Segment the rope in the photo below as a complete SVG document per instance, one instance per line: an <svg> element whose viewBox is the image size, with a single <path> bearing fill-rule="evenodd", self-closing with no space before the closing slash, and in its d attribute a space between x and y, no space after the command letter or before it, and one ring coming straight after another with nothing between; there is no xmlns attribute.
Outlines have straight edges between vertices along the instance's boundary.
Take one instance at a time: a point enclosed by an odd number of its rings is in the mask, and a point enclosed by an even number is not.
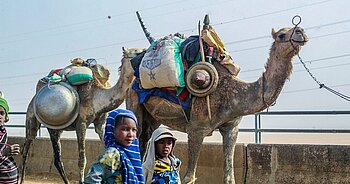
<svg viewBox="0 0 350 184"><path fill-rule="evenodd" d="M292 37L294 33L296 28L301 22L301 18L299 15L295 15L292 20L292 24L295 26L289 40L294 49L295 52L299 60L307 72L314 81L318 84L320 89L323 88L336 95L343 99L349 101L350 103L350 97L339 92L327 86L316 79L316 78L307 67L305 63L303 61L299 54L298 49L293 43ZM299 20L300 21L296 23L295 20L297 17Z"/></svg>

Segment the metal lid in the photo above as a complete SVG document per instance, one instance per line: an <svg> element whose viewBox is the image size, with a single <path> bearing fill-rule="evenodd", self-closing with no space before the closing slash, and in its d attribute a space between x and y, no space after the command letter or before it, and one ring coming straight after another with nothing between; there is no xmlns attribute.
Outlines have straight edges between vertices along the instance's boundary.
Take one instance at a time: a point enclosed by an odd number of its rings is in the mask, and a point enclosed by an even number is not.
<svg viewBox="0 0 350 184"><path fill-rule="evenodd" d="M199 97L204 97L210 94L215 91L218 84L219 76L218 78L218 73L215 67L211 64L207 62L197 62L197 63L191 66L186 75L186 86L189 92L193 95ZM206 76L206 80L202 81L205 83L198 83L198 81L194 80L193 79L197 77L198 74L203 74L201 75Z"/></svg>
<svg viewBox="0 0 350 184"><path fill-rule="evenodd" d="M80 103L78 94L74 88L68 84L64 82L59 82L61 83L49 84L41 88L36 95L34 101L34 113L39 122L43 124L47 127L53 129L62 129L67 127L73 123L77 117L79 112L79 107Z"/></svg>

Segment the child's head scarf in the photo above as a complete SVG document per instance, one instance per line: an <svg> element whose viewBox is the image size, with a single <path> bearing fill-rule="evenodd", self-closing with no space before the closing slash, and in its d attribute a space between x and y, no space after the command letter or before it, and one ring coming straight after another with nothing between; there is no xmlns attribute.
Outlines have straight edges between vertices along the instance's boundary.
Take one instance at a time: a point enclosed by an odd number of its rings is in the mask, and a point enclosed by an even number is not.
<svg viewBox="0 0 350 184"><path fill-rule="evenodd" d="M151 183L154 172L155 163L156 157L155 146L155 142L163 138L167 138L168 137L173 139L174 140L173 145L173 147L169 156L173 158L175 157L173 154L173 152L175 145L176 138L173 135L173 134L168 128L164 127L160 127L155 130L154 130L150 139L148 142L146 152L143 158L143 163L142 167L146 183ZM180 183L180 181L177 182Z"/></svg>
<svg viewBox="0 0 350 184"><path fill-rule="evenodd" d="M144 179L142 171L142 165L139 146L138 139L135 139L130 146L124 147L116 143L114 133L115 127L117 122L115 122L118 116L123 116L128 117L134 120L137 127L138 125L137 119L133 112L128 110L122 109L117 109L110 112L107 118L105 130L104 140L106 148L112 147L117 148L120 153L123 169L122 173L123 175L123 181L125 184L134 183L138 184L139 183L144 183Z"/></svg>
<svg viewBox="0 0 350 184"><path fill-rule="evenodd" d="M3 94L0 90L0 106L3 107L6 113L7 115L9 111L9 107L7 102L3 95Z"/></svg>

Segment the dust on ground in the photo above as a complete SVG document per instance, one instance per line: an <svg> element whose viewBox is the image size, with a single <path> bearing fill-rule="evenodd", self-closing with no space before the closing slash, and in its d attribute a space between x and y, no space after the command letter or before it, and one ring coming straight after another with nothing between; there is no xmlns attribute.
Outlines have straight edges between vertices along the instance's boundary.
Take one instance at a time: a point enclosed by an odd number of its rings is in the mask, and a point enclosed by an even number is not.
<svg viewBox="0 0 350 184"><path fill-rule="evenodd" d="M27 175L26 176L24 182L26 184L60 184L64 183L60 176L56 174L50 173L39 173L41 174ZM72 184L79 184L78 179L73 179L69 178L69 182Z"/></svg>

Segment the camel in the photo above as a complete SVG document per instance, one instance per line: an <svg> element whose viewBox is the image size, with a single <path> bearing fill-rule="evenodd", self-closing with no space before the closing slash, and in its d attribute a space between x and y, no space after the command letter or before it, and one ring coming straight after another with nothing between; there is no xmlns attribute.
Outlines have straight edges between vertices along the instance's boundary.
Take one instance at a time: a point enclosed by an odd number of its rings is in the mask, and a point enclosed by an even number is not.
<svg viewBox="0 0 350 184"><path fill-rule="evenodd" d="M138 94L132 89L127 90L126 102L126 106L136 114L140 123L140 130L139 134L141 150L145 150L145 144L150 137L152 131L162 124L167 126L175 130L187 133L188 137L188 162L187 171L182 182L185 183L195 183L196 178L195 176L198 158L203 140L206 136L211 135L214 130L218 129L223 138L224 166L224 184L235 184L234 171L234 151L239 129L238 126L243 116L253 114L261 111L267 108L276 101L286 81L291 75L293 66L292 61L293 57L298 54L301 48L308 40L308 39L302 28L298 27L292 28L283 28L278 31L272 30L272 37L274 40L270 49L269 57L265 66L265 70L260 78L253 82L245 82L229 72L225 67L218 62L212 62L219 75L217 88L210 96L210 105L211 119L209 116L206 97L196 97L192 96L190 110L185 111L177 104L156 96L152 96L141 105L138 101Z"/></svg>
<svg viewBox="0 0 350 184"><path fill-rule="evenodd" d="M125 93L133 79L133 72L130 61L125 57L121 60L120 72L120 76L117 82L113 87L105 88L98 84L98 81L94 80L86 84L80 86L77 90L79 94L80 102L80 107L78 116L71 125L62 129L53 129L47 128L49 133L52 144L54 156L54 164L62 178L64 183L68 184L69 182L65 172L61 158L61 147L60 138L63 131L75 131L77 136L78 149L79 155L78 165L80 173L80 183L83 182L86 163L85 148L85 142L86 128L93 122L95 129L95 131L99 136L102 142L103 140L103 130L108 112L120 106L123 102L125 98ZM40 123L34 113L33 106L34 96L27 108L26 121L26 139L23 147L22 154L23 161L22 168L21 183L23 183L25 178L26 159L27 159L29 149L37 134L37 132L40 127ZM44 84L39 81L37 87L37 92ZM109 76L109 70L104 74ZM102 67L102 72L106 71ZM98 64L99 67L104 66Z"/></svg>

